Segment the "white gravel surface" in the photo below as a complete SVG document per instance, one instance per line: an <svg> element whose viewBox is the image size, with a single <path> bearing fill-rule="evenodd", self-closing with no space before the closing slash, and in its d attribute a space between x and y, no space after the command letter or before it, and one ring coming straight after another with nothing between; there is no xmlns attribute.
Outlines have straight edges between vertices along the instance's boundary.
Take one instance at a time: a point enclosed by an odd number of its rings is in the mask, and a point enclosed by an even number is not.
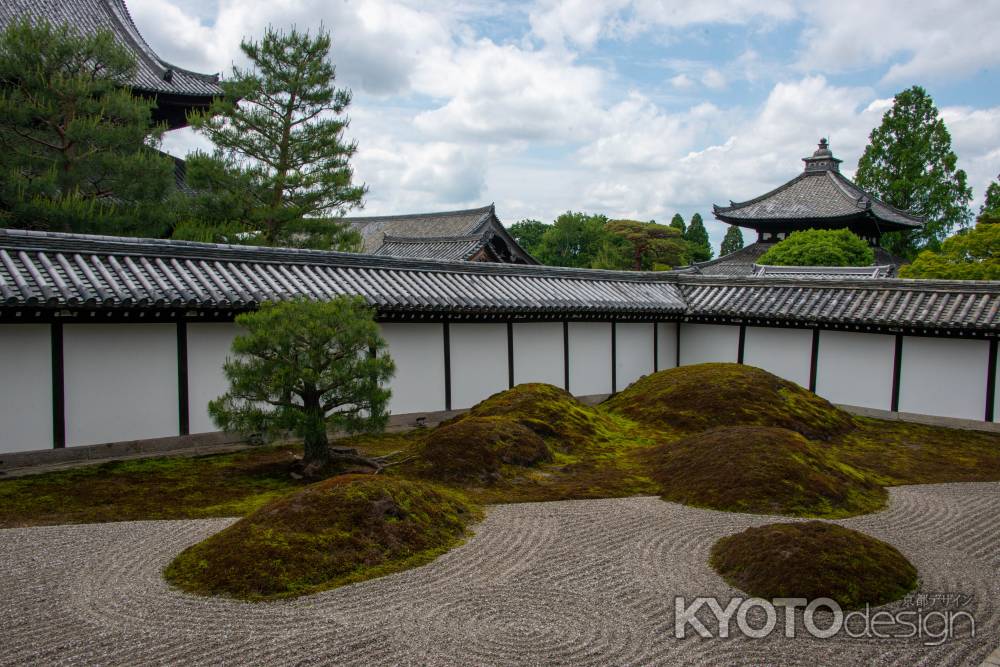
<svg viewBox="0 0 1000 667"><path fill-rule="evenodd" d="M705 563L712 543L743 528L787 519L698 510L649 497L494 506L467 544L421 568L287 602L254 604L185 595L164 584L159 572L181 549L225 527L233 520L155 521L0 530L0 663L5 664L505 664L900 664L979 664L1000 642L998 571L1000 567L1000 483L895 487L887 511L838 522L887 541L901 550L921 571L921 592L972 594L978 637L957 639L935 648L914 640L784 638L780 627L768 638L674 639L674 596L737 596Z"/></svg>

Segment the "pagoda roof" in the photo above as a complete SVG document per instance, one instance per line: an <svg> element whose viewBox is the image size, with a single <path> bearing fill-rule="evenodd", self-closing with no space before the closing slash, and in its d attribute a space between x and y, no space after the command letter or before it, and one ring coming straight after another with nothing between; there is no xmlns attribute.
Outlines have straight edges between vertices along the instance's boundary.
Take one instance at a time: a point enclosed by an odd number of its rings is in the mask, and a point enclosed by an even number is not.
<svg viewBox="0 0 1000 667"><path fill-rule="evenodd" d="M862 189L839 172L839 160L833 157L824 139L811 158L804 158L806 165L805 171L786 183L756 198L740 203L731 202L728 207L712 206L716 218L727 223L749 228L802 227L835 228L858 222L875 227L878 232L903 231L919 227L925 222L922 218L890 206Z"/></svg>
<svg viewBox="0 0 1000 667"><path fill-rule="evenodd" d="M139 93L156 96L158 107L154 112L154 119L166 121L171 128L181 127L186 124L186 111L195 107L207 107L213 97L224 94L217 75L198 73L173 65L158 56L140 34L123 0L5 0L0 6L0 27L4 27L20 19L45 20L54 25L67 24L86 34L93 34L101 30L109 30L120 42L136 56L137 72L131 81L123 82Z"/></svg>
<svg viewBox="0 0 1000 667"><path fill-rule="evenodd" d="M363 252L385 256L416 257L439 259L471 259L481 255L484 248L490 257L497 257L497 261L530 264L538 264L510 235L496 216L495 205L452 211L398 215L363 217L348 217L340 220L353 226L362 236ZM509 257L503 256L502 248L506 250Z"/></svg>

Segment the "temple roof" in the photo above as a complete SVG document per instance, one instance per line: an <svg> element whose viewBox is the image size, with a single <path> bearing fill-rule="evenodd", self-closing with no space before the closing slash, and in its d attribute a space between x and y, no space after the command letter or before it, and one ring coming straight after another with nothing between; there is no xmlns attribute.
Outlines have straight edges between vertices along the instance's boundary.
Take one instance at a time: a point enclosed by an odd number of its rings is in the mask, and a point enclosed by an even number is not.
<svg viewBox="0 0 1000 667"><path fill-rule="evenodd" d="M0 28L22 18L45 19L55 25L68 24L84 33L91 34L103 29L111 31L135 56L137 61L137 71L134 79L126 83L135 91L156 96L158 108L154 112L154 119L166 122L172 129L186 124L185 114L188 109L207 106L214 96L219 96L223 92L217 75L192 72L167 62L158 56L142 37L132 19L123 0L4 0L0 5Z"/></svg>
<svg viewBox="0 0 1000 667"><path fill-rule="evenodd" d="M107 237L0 229L0 320L30 321L44 311L69 320L102 321L118 313L132 321L155 321L159 314L220 315L251 310L266 301L306 298L323 300L346 294L362 296L384 318L478 320L605 318L653 321L667 320L760 322L795 326L947 332L964 335L993 335L1000 329L1000 282L913 280L844 277L839 280L778 276L727 278L660 272L631 272L474 262L412 259L323 251L237 246L165 240Z"/></svg>
<svg viewBox="0 0 1000 667"><path fill-rule="evenodd" d="M738 203L731 202L729 207L712 206L716 219L735 225L757 229L820 228L835 228L861 224L877 233L912 229L923 225L923 219L884 203L863 190L839 172L840 160L834 157L824 138L813 156L802 159L807 164L803 173L768 193L747 201Z"/></svg>
<svg viewBox="0 0 1000 667"><path fill-rule="evenodd" d="M760 265L757 260L775 244L768 242L755 242L726 255L681 269L682 273L712 276L799 275L820 278L857 274L852 277L893 277L903 261L879 246L872 249L875 255L875 264L867 267L805 267L789 266L781 267ZM840 269L850 269L845 272Z"/></svg>
<svg viewBox="0 0 1000 667"><path fill-rule="evenodd" d="M365 217L348 217L341 220L353 226L362 236L364 252L386 256L415 257L442 259L472 259L480 255L483 248L489 248L490 261L536 264L534 259L516 243L497 218L494 204L480 208L431 213Z"/></svg>

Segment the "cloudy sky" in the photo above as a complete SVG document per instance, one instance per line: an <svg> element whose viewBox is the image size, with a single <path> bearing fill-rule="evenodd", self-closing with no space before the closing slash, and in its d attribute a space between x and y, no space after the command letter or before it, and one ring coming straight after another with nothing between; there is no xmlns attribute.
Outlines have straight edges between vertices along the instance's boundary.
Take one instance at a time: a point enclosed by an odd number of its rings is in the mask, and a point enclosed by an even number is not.
<svg viewBox="0 0 1000 667"><path fill-rule="evenodd" d="M711 204L752 198L796 175L820 136L827 136L849 176L894 93L918 83L929 90L948 124L961 167L968 171L978 207L987 183L1000 172L1000 39L1000 2L859 0L796 2L792 0L576 0L503 3L475 0L127 0L134 19L153 48L176 65L207 72L226 72L238 58L241 36L259 36L267 25L317 28L322 22L332 33L338 84L354 91L349 134L359 143L355 175L371 188L363 214L385 214L466 208L496 202L499 217L508 224L527 217L548 221L568 209L641 219L668 220L674 212L705 215L716 249L725 228L710 218ZM205 143L186 129L168 134L165 148L178 156Z"/></svg>

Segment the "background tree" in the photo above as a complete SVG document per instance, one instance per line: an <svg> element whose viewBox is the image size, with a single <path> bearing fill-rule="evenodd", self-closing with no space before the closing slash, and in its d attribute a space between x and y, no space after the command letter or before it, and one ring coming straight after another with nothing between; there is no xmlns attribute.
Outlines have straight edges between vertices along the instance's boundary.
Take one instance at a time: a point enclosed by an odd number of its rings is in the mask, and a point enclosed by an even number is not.
<svg viewBox="0 0 1000 667"><path fill-rule="evenodd" d="M900 277L911 278L957 279L966 280L1000 280L1000 211L983 213L980 217L974 229L961 231L943 242L939 251L927 250L920 253L912 263L900 268Z"/></svg>
<svg viewBox="0 0 1000 667"><path fill-rule="evenodd" d="M93 233L161 236L170 230L174 207L163 205L175 192L172 160L155 151L164 128L151 124L152 101L134 96L124 84L135 74L136 64L131 52L119 45L109 31L83 35L67 25L23 21L10 24L0 35L0 223L4 226Z"/></svg>
<svg viewBox="0 0 1000 667"><path fill-rule="evenodd" d="M330 34L322 29L314 36L293 30L287 33L268 28L261 42L243 41L240 48L251 63L251 69L234 68L231 79L223 84L225 95L206 112L192 115L191 125L214 143L216 150L212 155L197 155L189 162L190 185L207 192L195 200L195 216L208 225L218 221L205 215L205 210L219 209L219 201L239 201L234 219L263 244L356 249L360 238L355 231L335 219L352 207L360 206L367 187L352 184L353 172L348 162L356 151L356 143L345 141L343 134L349 120L343 115L351 101L351 91L334 88L335 69L329 60Z"/></svg>
<svg viewBox="0 0 1000 667"><path fill-rule="evenodd" d="M780 266L864 266L873 265L875 254L867 242L846 229L827 230L811 229L791 233L787 238L775 244L757 260L757 264Z"/></svg>
<svg viewBox="0 0 1000 667"><path fill-rule="evenodd" d="M681 234L683 236L687 230L683 216L679 213L675 213L670 222L669 226L678 230Z"/></svg>
<svg viewBox="0 0 1000 667"><path fill-rule="evenodd" d="M632 270L650 270L656 268L670 268L686 263L687 246L678 230L672 227L651 222L643 222L632 220L612 220L606 224L605 229L612 234L627 241L627 247L622 255L628 263L623 266L606 268L626 268Z"/></svg>
<svg viewBox="0 0 1000 667"><path fill-rule="evenodd" d="M524 219L511 225L508 229L508 231L518 244L530 254L534 255L536 249L540 245L542 237L550 226L538 220Z"/></svg>
<svg viewBox="0 0 1000 667"><path fill-rule="evenodd" d="M731 224L728 228L720 247L720 257L739 250L744 247L744 240L740 227Z"/></svg>
<svg viewBox="0 0 1000 667"><path fill-rule="evenodd" d="M915 86L895 95L893 106L884 115L880 126L872 131L869 143L860 160L855 180L857 184L892 206L926 218L926 222L921 229L906 233L883 234L882 243L888 250L905 257L912 257L917 250L924 248L935 249L954 228L966 226L972 215L968 207L972 196L965 172L957 167L957 158L951 147L950 135L931 98L923 88Z"/></svg>
<svg viewBox="0 0 1000 667"><path fill-rule="evenodd" d="M607 249L606 245L610 239L609 233L605 228L608 219L603 215L593 215L569 211L558 217L541 238L535 257L544 264L555 266L576 267L591 267L599 252Z"/></svg>
<svg viewBox="0 0 1000 667"><path fill-rule="evenodd" d="M371 311L360 297L342 297L326 302L294 301L264 304L258 311L238 315L236 322L247 332L235 338L232 348L234 355L224 363L224 372L231 386L225 394L209 403L209 413L222 430L245 433L290 431L304 439L304 464L307 474L321 472L332 462L327 433L331 429L350 433L379 431L386 424L390 391L381 385L393 375L395 365L387 355L377 353L386 348Z"/></svg>
<svg viewBox="0 0 1000 667"><path fill-rule="evenodd" d="M713 254L707 231L704 226L702 218L699 213L695 213L692 217L684 236L689 246L688 254L692 263L706 261L712 258Z"/></svg>
<svg viewBox="0 0 1000 667"><path fill-rule="evenodd" d="M1000 214L1000 175L998 178L989 184L986 191L983 204L980 210L980 214L989 213L993 213Z"/></svg>

